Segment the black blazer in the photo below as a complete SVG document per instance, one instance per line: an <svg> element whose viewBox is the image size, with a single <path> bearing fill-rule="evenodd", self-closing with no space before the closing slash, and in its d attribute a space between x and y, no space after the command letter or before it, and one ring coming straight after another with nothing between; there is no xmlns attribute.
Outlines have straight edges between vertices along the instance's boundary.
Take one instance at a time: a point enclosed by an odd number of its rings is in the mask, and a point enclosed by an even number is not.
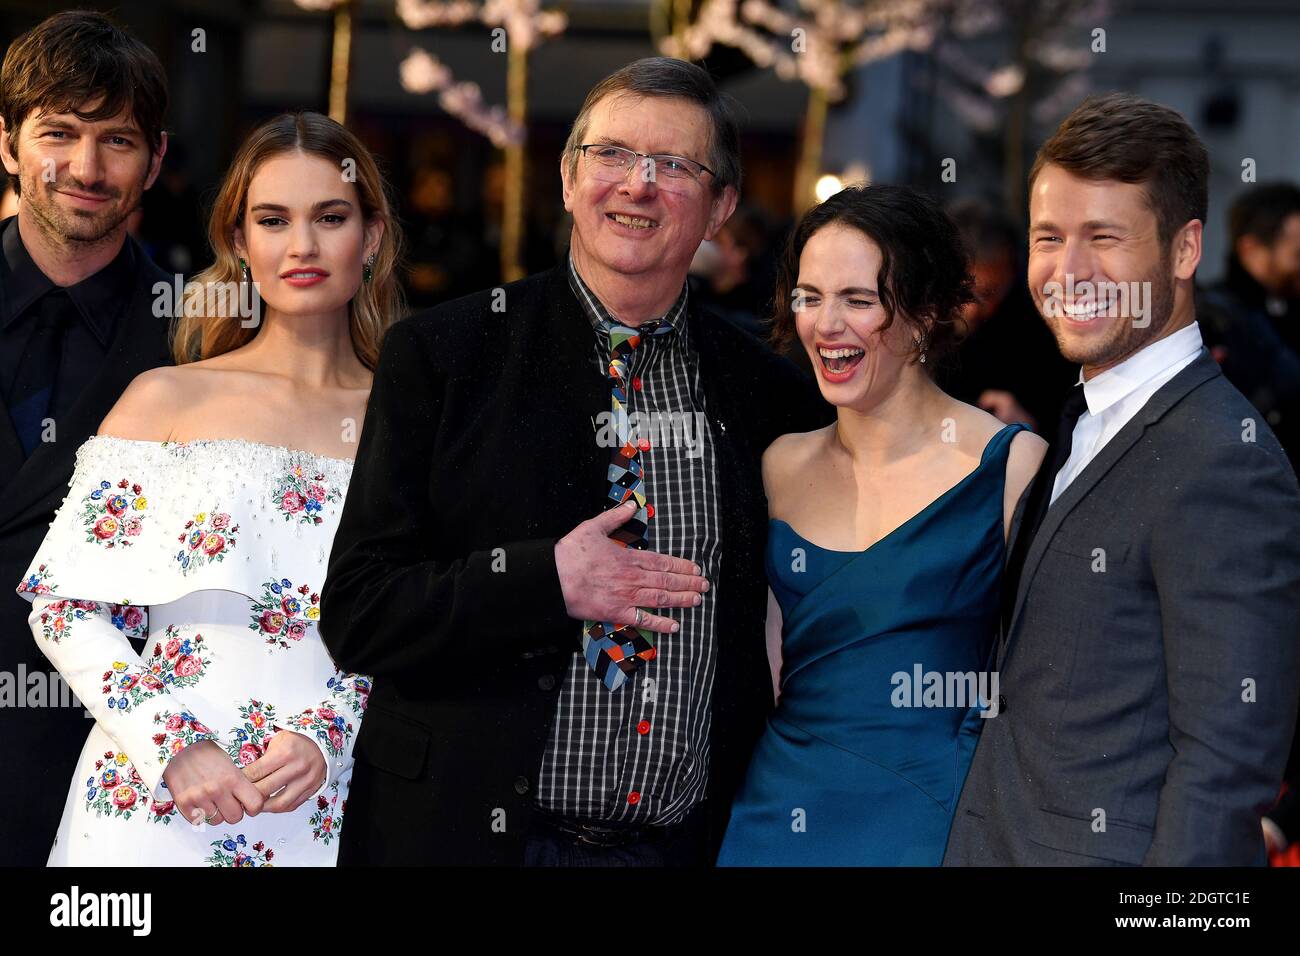
<svg viewBox="0 0 1300 956"><path fill-rule="evenodd" d="M171 284L173 279L154 264L138 244L134 248L137 271L132 299L119 321L110 350L98 375L86 384L70 414L56 423L56 441L40 444L27 459L6 409L0 411L0 562L0 669L15 675L14 692L21 698L34 693L36 685L54 689L58 675L35 643L27 622L32 604L14 592L46 534L71 480L76 450L92 435L135 375L153 367L172 364L168 343L169 318L154 315L155 283ZM70 786L77 757L93 725L80 706L16 706L0 698L0 736L12 766L23 768L24 797L10 802L0 816L0 864L43 866L48 856ZM28 688L22 676L41 675ZM61 693L72 700L70 689Z"/></svg>
<svg viewBox="0 0 1300 956"><path fill-rule="evenodd" d="M398 322L387 335L376 372L352 478L321 594L321 634L340 668L372 675L375 687L358 736L340 863L520 864L548 727L582 624L566 615L553 557L555 541L606 507L608 451L596 443L595 416L609 408L608 383L592 362L593 330L569 286L562 267L504 286L504 304L491 289ZM784 432L809 430L830 421L833 413L806 378L747 333L692 308L688 320L699 357L707 410L718 437L723 539L708 797L712 851L719 845L733 796L773 703L764 636L766 589L763 559L768 514L759 461L769 442Z"/></svg>

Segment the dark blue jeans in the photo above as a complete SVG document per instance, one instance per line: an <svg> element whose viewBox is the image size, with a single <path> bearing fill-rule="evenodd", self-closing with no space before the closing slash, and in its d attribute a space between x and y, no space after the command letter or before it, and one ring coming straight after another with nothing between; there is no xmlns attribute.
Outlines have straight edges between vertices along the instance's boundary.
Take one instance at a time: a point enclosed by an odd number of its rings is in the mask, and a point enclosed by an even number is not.
<svg viewBox="0 0 1300 956"><path fill-rule="evenodd" d="M697 806L683 823L666 829L661 836L621 846L607 847L578 842L574 836L555 830L539 820L524 844L524 866L601 867L691 867L707 865L708 856L703 806Z"/></svg>

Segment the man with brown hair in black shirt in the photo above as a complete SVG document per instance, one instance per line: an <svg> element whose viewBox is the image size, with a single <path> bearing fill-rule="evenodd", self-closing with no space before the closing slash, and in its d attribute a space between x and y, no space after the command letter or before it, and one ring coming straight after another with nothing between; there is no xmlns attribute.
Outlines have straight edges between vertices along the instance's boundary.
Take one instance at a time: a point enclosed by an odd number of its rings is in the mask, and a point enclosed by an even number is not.
<svg viewBox="0 0 1300 956"><path fill-rule="evenodd" d="M167 145L162 123L168 100L161 64L148 48L98 13L67 12L49 18L10 45L0 69L0 158L20 199L17 215L0 223L0 477L0 579L7 583L8 597L0 597L0 738L5 741L7 763L22 775L23 799L12 801L0 817L0 864L43 865L51 845L74 762L87 731L82 708L32 641L27 624L29 604L13 593L66 491L78 446L92 433L134 375L169 361L166 320L155 311L155 285L169 280L127 235L127 220L157 176Z"/></svg>

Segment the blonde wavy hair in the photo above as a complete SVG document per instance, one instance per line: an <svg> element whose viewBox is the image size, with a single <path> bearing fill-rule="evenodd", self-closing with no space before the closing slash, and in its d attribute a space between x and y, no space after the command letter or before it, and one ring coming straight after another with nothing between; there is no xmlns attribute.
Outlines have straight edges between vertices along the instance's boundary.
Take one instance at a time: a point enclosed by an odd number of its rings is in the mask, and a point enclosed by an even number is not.
<svg viewBox="0 0 1300 956"><path fill-rule="evenodd" d="M274 157L295 150L327 159L353 173L364 222L381 221L384 227L372 269L372 280L362 284L349 306L349 329L356 356L370 371L375 369L385 330L404 315L405 305L397 274L401 252L401 235L389 202L385 182L372 155L352 132L320 113L306 111L282 114L262 124L247 138L234 159L214 204L207 233L216 258L211 266L186 283L183 308L178 308L173 329L172 354L177 365L217 356L240 347L256 336L259 326L247 327L237 319L237 304L226 297L204 294L209 288L232 288L243 280L234 238L235 229L243 225L250 184L261 164Z"/></svg>

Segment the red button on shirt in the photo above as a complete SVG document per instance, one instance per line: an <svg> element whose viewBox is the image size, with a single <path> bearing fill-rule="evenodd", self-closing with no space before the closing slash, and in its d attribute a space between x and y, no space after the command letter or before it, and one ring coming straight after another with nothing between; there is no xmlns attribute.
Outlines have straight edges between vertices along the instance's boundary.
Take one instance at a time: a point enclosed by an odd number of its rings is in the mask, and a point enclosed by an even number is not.
<svg viewBox="0 0 1300 956"><path fill-rule="evenodd" d="M639 440L638 445L641 452L648 452L652 446L648 439L643 438Z"/></svg>
<svg viewBox="0 0 1300 956"><path fill-rule="evenodd" d="M641 391L643 387L642 381L641 377L635 376L632 380L632 386L635 391Z"/></svg>
<svg viewBox="0 0 1300 956"><path fill-rule="evenodd" d="M653 518L655 513L654 505L648 504L646 506L648 518Z"/></svg>
<svg viewBox="0 0 1300 956"><path fill-rule="evenodd" d="M627 800L629 804L634 805L639 804L641 797L640 792L634 791L628 794Z"/></svg>
<svg viewBox="0 0 1300 956"><path fill-rule="evenodd" d="M651 723L647 720L643 720L638 723L637 728L638 733L642 735L648 734L651 728Z"/></svg>

